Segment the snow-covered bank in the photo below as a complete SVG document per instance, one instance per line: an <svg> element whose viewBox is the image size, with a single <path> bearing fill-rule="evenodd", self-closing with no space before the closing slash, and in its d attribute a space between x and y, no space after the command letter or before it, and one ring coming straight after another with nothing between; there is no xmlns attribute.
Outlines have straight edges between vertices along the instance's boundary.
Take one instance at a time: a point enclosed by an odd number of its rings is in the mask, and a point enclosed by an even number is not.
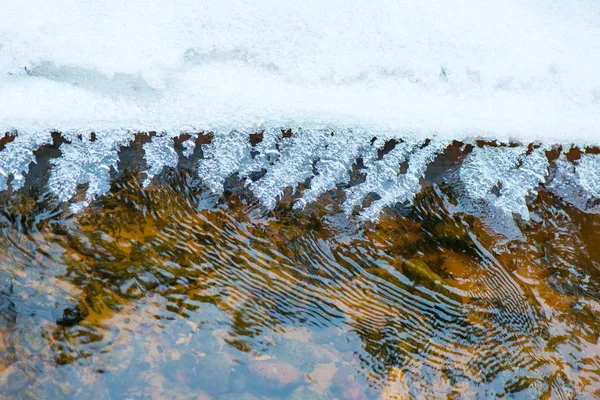
<svg viewBox="0 0 600 400"><path fill-rule="evenodd" d="M103 0L84 3L72 0L4 0L0 6L0 129L26 132L84 130L106 131L123 129L164 131L250 129L287 126L309 129L329 125L339 130L350 127L375 128L424 137L435 135L456 139L468 137L590 144L600 144L600 5L594 1L413 1L205 1Z"/></svg>

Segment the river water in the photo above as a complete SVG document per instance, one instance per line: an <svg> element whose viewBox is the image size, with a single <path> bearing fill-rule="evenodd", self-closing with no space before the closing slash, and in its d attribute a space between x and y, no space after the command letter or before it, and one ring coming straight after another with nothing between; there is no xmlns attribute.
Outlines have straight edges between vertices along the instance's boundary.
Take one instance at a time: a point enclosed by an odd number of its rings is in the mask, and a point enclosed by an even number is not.
<svg viewBox="0 0 600 400"><path fill-rule="evenodd" d="M285 189L274 208L265 208L236 174L225 177L222 196L211 191L197 174L194 155L162 170L147 186L141 141L121 150L117 168L111 170L111 189L77 214L46 190L49 167L60 154L57 142L38 149L21 190L0 191L0 398L155 399L263 399L546 398L596 398L600 397L600 215L577 207L541 185L536 195L528 197L529 220L514 215L514 225L502 231L493 221L496 209L471 211L460 200L463 189L453 178L470 150L454 142L427 167L422 189L412 203L386 207L377 221L356 219L343 208L346 191L339 185L303 208L293 207L311 182ZM364 181L364 172L357 161L348 186ZM567 154L571 161L586 156L576 149ZM86 185L79 185L74 201L83 199ZM364 200L363 207L379 198L375 192Z"/></svg>

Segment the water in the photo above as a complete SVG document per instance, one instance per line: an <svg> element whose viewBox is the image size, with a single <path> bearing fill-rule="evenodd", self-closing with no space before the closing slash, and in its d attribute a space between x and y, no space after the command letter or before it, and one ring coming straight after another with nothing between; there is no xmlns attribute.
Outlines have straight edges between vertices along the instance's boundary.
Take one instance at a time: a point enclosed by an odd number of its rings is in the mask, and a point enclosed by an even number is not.
<svg viewBox="0 0 600 400"><path fill-rule="evenodd" d="M102 137L82 138L83 148L70 136L50 135L12 166L27 165L20 179L6 178L7 190L0 192L0 395L9 398L59 398L294 399L457 398L594 398L600 396L600 221L596 175L597 150L490 143L446 143L429 156L422 152L437 142L381 141L347 144L364 159L349 158L341 166L329 164L322 138L290 131L282 133L274 160L262 160L267 134L248 137L251 153L217 150L218 142L205 135L194 136L195 147L179 137L173 146L151 146L147 135L136 135L133 142L103 150ZM416 146L410 157L422 154L425 161L402 162L407 145ZM252 170L253 160L268 166ZM418 188L404 183L417 179Z"/></svg>

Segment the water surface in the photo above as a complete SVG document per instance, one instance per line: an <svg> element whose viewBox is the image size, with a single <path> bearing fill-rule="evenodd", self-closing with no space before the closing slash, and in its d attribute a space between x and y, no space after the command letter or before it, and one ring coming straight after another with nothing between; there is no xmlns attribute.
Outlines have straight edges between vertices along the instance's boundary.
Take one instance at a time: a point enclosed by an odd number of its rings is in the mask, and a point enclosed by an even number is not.
<svg viewBox="0 0 600 400"><path fill-rule="evenodd" d="M293 207L310 182L286 190L273 210L266 210L235 174L225 179L223 196L214 195L198 177L193 157L180 160L176 168L165 168L146 188L141 140L122 150L109 191L77 215L45 190L50 162L60 155L57 136L53 144L40 147L21 190L0 192L0 396L7 398L91 399L152 398L195 399L236 399L517 398L596 398L600 396L600 215L580 210L543 187L528 202L530 221L514 216L519 238L501 232L490 223L490 215L466 212L459 200L462 188L451 178L467 153L458 143L451 146L430 165L415 203L386 207L377 222L362 222L343 211L344 187L328 191L303 209ZM365 180L358 161L349 186ZM83 200L84 184L73 201ZM570 158L582 157L578 151L569 153ZM363 205L378 199L374 193Z"/></svg>

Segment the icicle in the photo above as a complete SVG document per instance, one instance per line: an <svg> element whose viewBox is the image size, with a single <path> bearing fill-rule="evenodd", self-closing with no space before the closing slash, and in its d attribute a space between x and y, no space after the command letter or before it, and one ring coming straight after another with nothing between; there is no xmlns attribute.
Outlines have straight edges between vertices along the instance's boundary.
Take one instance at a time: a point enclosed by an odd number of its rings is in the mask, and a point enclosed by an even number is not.
<svg viewBox="0 0 600 400"><path fill-rule="evenodd" d="M264 177L250 185L250 189L254 192L256 196L263 204L266 208L274 208L276 203L276 199L286 187L290 186L295 189L298 183L302 182L313 175L313 162L318 159L324 150L327 137L331 133L322 131L300 131L295 133L292 137L284 138L279 142L280 152L279 158L268 170Z"/></svg>
<svg viewBox="0 0 600 400"><path fill-rule="evenodd" d="M396 177L386 189L378 192L382 198L373 202L360 216L362 220L377 220L384 207L397 203L412 202L414 198L422 189L420 180L424 175L427 168L437 155L445 150L451 142L450 140L433 139L425 146L417 149L407 157L408 167L406 174L397 174Z"/></svg>
<svg viewBox="0 0 600 400"><path fill-rule="evenodd" d="M393 204L411 202L422 189L420 181L434 158L446 149L451 142L434 137L430 140L407 137L402 138L390 132L315 130L298 130L290 136L277 129L267 129L260 132L261 140L251 145L249 134L242 132L215 132L210 144L203 145L204 158L198 161L198 174L214 193L223 194L225 180L236 173L267 209L274 208L281 193L289 186L294 190L300 183L309 182L294 208L299 209L315 201L324 193L350 181L352 167L358 158L363 159L365 181L345 190L346 198L341 207L350 215L371 192L377 195L370 205L359 212L360 220L377 220L382 209ZM586 212L600 212L600 155L585 153L572 164L564 154L557 160L550 182L546 184L549 168L546 152L551 145L531 147L522 145L513 147L493 146L476 147L465 159L457 174L460 192L458 198L460 211L482 217L490 226L509 235L519 235L513 215L517 214L525 221L530 219L527 203L529 197L536 194L537 187L543 185ZM90 133L70 132L62 134L68 142L59 147L62 155L52 161L48 189L62 201L70 201L80 184L89 184L84 201L71 207L77 211L110 188L110 169L117 166L119 149L135 137L130 130L97 133L93 141ZM11 176L13 189L21 188L30 163L35 161L33 151L53 140L50 134L19 134L0 151L0 190L6 190ZM144 186L166 166L176 168L178 161L172 134L163 133L153 137L143 147L148 168ZM185 157L193 153L198 134L193 133L183 144ZM395 145L386 154L382 153L385 143L394 139ZM406 170L402 172L402 164L407 164Z"/></svg>
<svg viewBox="0 0 600 400"><path fill-rule="evenodd" d="M528 155L520 155L520 166L509 171L501 182L502 186L499 192L500 195L493 201L495 206L507 214L517 213L525 220L530 220L529 212L526 200L528 196L537 194L535 188L544 183L548 173L549 162L545 153L548 148L543 146L534 150Z"/></svg>
<svg viewBox="0 0 600 400"><path fill-rule="evenodd" d="M420 141L410 138L398 144L387 154L379 161L376 152L364 161L366 169L366 181L346 190L346 200L343 206L346 213L351 213L356 206L360 206L365 197L370 193L385 194L388 190L392 190L394 185L400 174L400 164L405 161L407 157Z"/></svg>
<svg viewBox="0 0 600 400"><path fill-rule="evenodd" d="M514 221L513 214L517 214L527 222L530 218L527 203L528 196L536 194L535 188L544 183L548 172L549 162L544 152L549 148L545 146L536 148L529 155L527 146L517 147L491 147L477 148L468 156L460 170L459 174L465 189L464 198L459 199L462 211L476 215L483 218L489 226L509 237L519 237L521 234Z"/></svg>
<svg viewBox="0 0 600 400"><path fill-rule="evenodd" d="M306 189L301 199L295 204L295 208L302 208L307 204L316 201L320 195L335 188L338 183L344 183L350 180L350 173L353 164L357 158L372 148L371 144L362 137L351 132L345 132L341 133L332 133L327 140L327 146L316 163L315 168L318 174L310 181L310 188Z"/></svg>

